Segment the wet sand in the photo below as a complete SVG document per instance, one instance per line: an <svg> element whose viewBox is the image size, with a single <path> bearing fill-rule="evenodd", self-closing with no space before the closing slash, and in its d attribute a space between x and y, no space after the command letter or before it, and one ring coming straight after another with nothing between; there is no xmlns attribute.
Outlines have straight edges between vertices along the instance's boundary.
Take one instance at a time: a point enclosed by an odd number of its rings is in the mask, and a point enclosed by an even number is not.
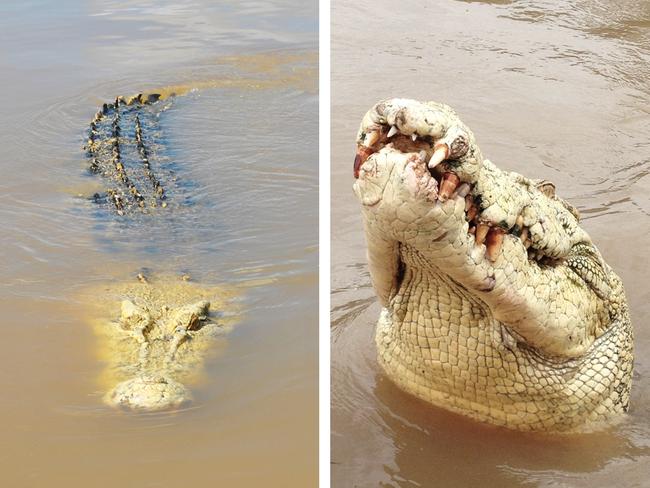
<svg viewBox="0 0 650 488"><path fill-rule="evenodd" d="M332 485L337 487L416 486L550 487L645 486L650 455L650 335L644 327L650 315L647 269L650 215L650 4L642 1L455 1L394 3L361 1L352 3L333 1L332 52ZM584 227L626 286L636 337L636 365L630 415L619 425L602 432L568 437L520 434L484 426L434 408L398 390L382 373L375 359L374 325L380 312L367 273L359 206L351 190L355 135L362 116L377 100L395 96L446 102L456 109L475 134L485 156L500 167L555 182L559 194L581 209Z"/></svg>
<svg viewBox="0 0 650 488"><path fill-rule="evenodd" d="M0 377L2 433L0 465L2 486L313 486L317 475L317 221L318 169L316 3L295 2L175 3L159 0L136 6L116 1L93 5L83 2L4 2L0 8L0 166L4 172L0 182L0 282L0 324L2 332ZM93 331L87 291L133 279L142 270L178 276L188 273L197 284L237 289L237 324L208 357L200 378L192 383L193 404L181 411L136 415L113 410L101 401L106 389L102 344ZM119 218L78 195L88 195L100 181L87 173L88 162L82 149L88 125L99 105L119 95L166 89L180 94L160 117L164 163L176 176L174 205L157 214Z"/></svg>

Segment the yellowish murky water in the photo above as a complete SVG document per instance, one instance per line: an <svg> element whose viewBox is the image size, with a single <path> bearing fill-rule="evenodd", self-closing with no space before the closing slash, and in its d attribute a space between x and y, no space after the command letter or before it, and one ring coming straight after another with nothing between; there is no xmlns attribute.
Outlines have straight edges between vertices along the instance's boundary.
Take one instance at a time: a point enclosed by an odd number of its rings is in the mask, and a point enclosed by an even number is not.
<svg viewBox="0 0 650 488"><path fill-rule="evenodd" d="M34 2L3 2L0 6L0 155L0 272L0 352L1 486L34 486L314 486L317 474L317 140L316 2L238 2L89 2ZM213 348L192 385L193 403L182 411L132 415L109 408L101 400L113 378L106 374L106 351L92 327L99 320L116 319L109 292L89 299L90 290L117 290L140 272L173 276L188 274L201 289L226 289L222 312L236 311L236 326ZM83 197L101 188L101 181L87 173L88 161L82 149L88 125L99 104L118 96L153 91L178 94L159 118L161 163L170 176L173 200L166 212L120 219Z"/></svg>
<svg viewBox="0 0 650 488"><path fill-rule="evenodd" d="M332 22L332 408L332 485L339 487L515 487L522 486L553 487L648 486L647 465L650 458L650 334L645 326L650 316L650 290L646 273L650 238L650 3L643 0L440 1L436 2L339 1L333 1ZM611 266L620 274L625 283L636 333L636 366L630 414L622 424L600 433L567 437L523 435L486 427L433 408L406 395L384 377L375 359L373 327L379 312L365 264L365 250L358 204L351 190L354 140L362 115L378 100L395 96L448 102L472 129L484 154L500 167L555 182L558 193L580 208L584 225Z"/></svg>

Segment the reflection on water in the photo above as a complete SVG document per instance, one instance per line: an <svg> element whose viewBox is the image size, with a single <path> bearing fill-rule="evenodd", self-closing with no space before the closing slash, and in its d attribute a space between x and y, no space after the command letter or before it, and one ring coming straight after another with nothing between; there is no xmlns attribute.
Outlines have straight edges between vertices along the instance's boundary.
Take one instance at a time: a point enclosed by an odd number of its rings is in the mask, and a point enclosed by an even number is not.
<svg viewBox="0 0 650 488"><path fill-rule="evenodd" d="M32 2L3 2L0 6L0 166L3 171L0 180L0 236L2 355L0 416L4 421L0 464L4 486L261 486L310 486L316 478L317 360L317 183L316 3L287 0L230 2L95 2L39 0ZM180 412L130 415L114 411L101 403L107 386L98 381L104 364L97 357L98 343L87 317L88 291L134 279L138 271L190 276L199 285L237 288L238 325L226 337L193 390L194 404ZM135 215L121 220L82 197L98 189L99 179L88 174L83 146L88 124L100 104L117 96L164 89L178 94L157 120L167 179L181 204L154 215Z"/></svg>
<svg viewBox="0 0 650 488"><path fill-rule="evenodd" d="M650 315L650 293L642 264L648 254L650 199L650 103L650 4L642 0L544 1L444 1L427 4L407 0L397 12L391 2L373 2L372 7L364 2L334 2L332 37L332 121L332 283L332 478L334 486L488 486L645 486L645 466L650 458L650 389L648 385L650 336L643 328ZM397 96L443 101L453 106L474 132L485 155L501 167L555 182L559 193L580 208L585 226L610 264L624 279L636 332L636 364L630 416L605 432L575 436L523 435L481 425L431 407L401 392L384 377L375 359L373 327L380 311L365 266L365 247L358 204L351 190L354 137L362 116L378 99ZM420 27L398 31L398 25ZM372 23L365 20L371 10Z"/></svg>

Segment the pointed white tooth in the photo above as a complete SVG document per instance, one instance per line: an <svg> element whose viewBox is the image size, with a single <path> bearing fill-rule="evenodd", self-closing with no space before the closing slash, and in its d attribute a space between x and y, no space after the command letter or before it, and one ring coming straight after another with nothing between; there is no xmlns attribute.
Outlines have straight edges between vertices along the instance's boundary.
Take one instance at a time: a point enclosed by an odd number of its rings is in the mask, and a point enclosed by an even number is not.
<svg viewBox="0 0 650 488"><path fill-rule="evenodd" d="M465 198L469 192L470 190L470 185L467 183L462 183L458 188L456 191L456 195L462 197L460 198Z"/></svg>
<svg viewBox="0 0 650 488"><path fill-rule="evenodd" d="M398 128L397 130L396 126L391 126L391 128L388 133L387 136L389 138L393 136L398 133Z"/></svg>
<svg viewBox="0 0 650 488"><path fill-rule="evenodd" d="M380 136L379 131L372 131L367 134L364 141L364 145L367 147L371 147L372 146L379 140Z"/></svg>
<svg viewBox="0 0 650 488"><path fill-rule="evenodd" d="M412 141L415 142L417 139L417 133L413 133L411 136Z"/></svg>
<svg viewBox="0 0 650 488"><path fill-rule="evenodd" d="M521 229L523 228L523 224L524 220L523 215L521 215L521 214L517 216L515 224Z"/></svg>
<svg viewBox="0 0 650 488"><path fill-rule="evenodd" d="M486 241L486 250L487 256L490 261L494 262L500 254L503 243L505 232L503 229L497 228L492 228L488 234Z"/></svg>
<svg viewBox="0 0 650 488"><path fill-rule="evenodd" d="M433 168L445 160L448 154L447 145L440 145L434 152L428 164L428 168Z"/></svg>
<svg viewBox="0 0 650 488"><path fill-rule="evenodd" d="M484 244L486 238L488 233L490 230L490 226L487 224L483 223L479 223L477 226L475 237L476 244L479 245Z"/></svg>
<svg viewBox="0 0 650 488"><path fill-rule="evenodd" d="M419 156L422 161L426 160L427 155L426 151L422 150L419 152Z"/></svg>

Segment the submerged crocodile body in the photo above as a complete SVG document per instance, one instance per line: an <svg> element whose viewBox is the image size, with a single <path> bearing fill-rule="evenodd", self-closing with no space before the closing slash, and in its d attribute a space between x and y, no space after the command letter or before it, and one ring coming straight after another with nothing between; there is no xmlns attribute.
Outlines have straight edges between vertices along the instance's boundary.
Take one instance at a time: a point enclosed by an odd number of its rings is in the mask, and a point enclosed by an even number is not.
<svg viewBox="0 0 650 488"><path fill-rule="evenodd" d="M106 364L104 387L108 390L103 399L108 405L125 409L151 411L179 408L189 403L193 397L187 385L196 381L206 357L216 348L215 338L227 332L233 322L225 317L234 310L229 298L234 293L223 288L202 286L177 278L158 278L150 280L139 273L139 280L132 283L112 284L93 291L89 301L102 308L95 329L100 339L101 358ZM113 103L105 103L92 119L85 148L90 172L100 176L105 186L105 192L94 194L92 199L120 216L139 213L152 213L156 209L168 207L169 188L161 174L169 176L169 171L162 171L161 154L164 150L159 137L158 117L169 105L168 98L174 95L151 93L137 95L129 98L117 97Z"/></svg>
<svg viewBox="0 0 650 488"><path fill-rule="evenodd" d="M483 421L517 430L578 431L628 411L633 361L632 329L623 286L580 225L578 211L556 195L553 184L499 169L482 155L473 135L450 107L441 104L393 98L376 104L364 117L357 138L354 190L362 204L369 265L373 285L383 307L376 331L379 361L388 376L406 391L437 406Z"/></svg>
<svg viewBox="0 0 650 488"><path fill-rule="evenodd" d="M98 203L111 205L119 216L135 211L147 213L154 208L167 206L167 192L158 174L160 168L153 168L152 161L158 154L152 149L158 144L154 135L158 133L157 122L158 116L163 108L164 100L159 93L139 94L129 98L117 97L113 103L105 103L92 119L88 133L88 139L85 147L91 173L101 175L106 185L106 192L93 194L93 200Z"/></svg>

